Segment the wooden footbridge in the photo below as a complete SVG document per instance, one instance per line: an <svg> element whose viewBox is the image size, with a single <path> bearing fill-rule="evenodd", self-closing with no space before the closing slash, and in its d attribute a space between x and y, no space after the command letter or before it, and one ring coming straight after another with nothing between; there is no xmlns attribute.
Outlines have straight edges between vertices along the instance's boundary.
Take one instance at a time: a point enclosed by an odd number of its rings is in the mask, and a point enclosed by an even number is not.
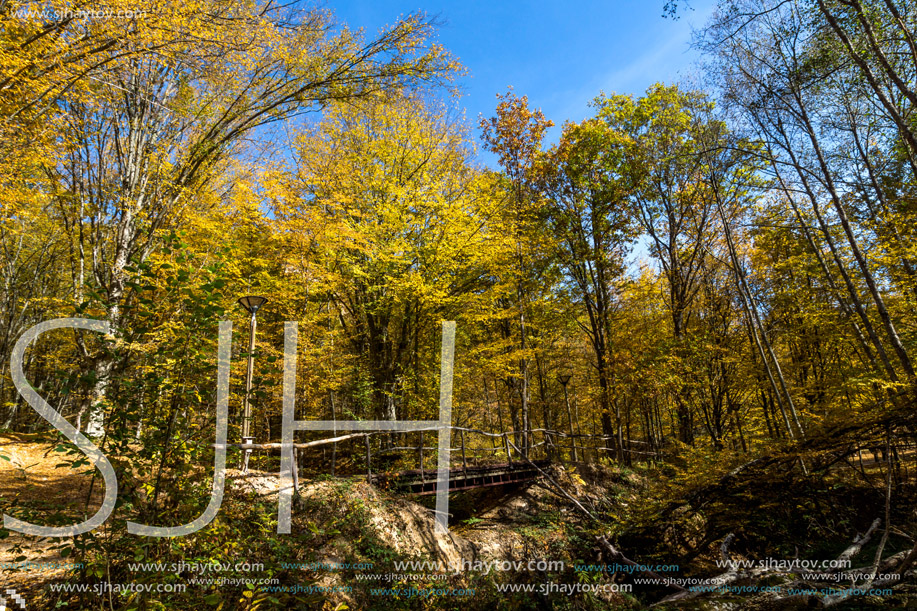
<svg viewBox="0 0 917 611"><path fill-rule="evenodd" d="M463 468L451 468L448 473L449 492L457 492L471 489L522 483L534 480L542 476L543 469L550 465L550 460L541 459L531 463L521 462L474 466ZM390 475L378 474L371 477L371 482L381 487L420 496L436 494L437 485L437 471L409 470Z"/></svg>
<svg viewBox="0 0 917 611"><path fill-rule="evenodd" d="M594 461L604 452L614 451L607 447L610 437L599 435L574 434L545 429L534 429L527 432L509 431L498 433L453 426L453 439L458 438L459 447L449 449L451 459L448 473L448 490L452 492L530 482L543 476L545 468L554 462L568 460L578 462L580 456L586 457L591 451ZM293 444L293 483L298 489L300 463L307 453L321 448L325 465L328 461L328 446L330 446L330 470L332 477L338 474L338 445L352 444L360 438L364 439L365 474L368 481L383 488L421 496L436 494L438 472L435 466L438 448L425 445L425 432L434 432L438 429L413 431L367 431ZM259 450L280 450L280 443L250 444L226 444L246 451ZM417 445L394 445L395 437L407 435L419 436ZM416 456L416 469L389 470L395 464L403 464L411 455ZM639 455L655 456L655 453L631 448L624 451ZM351 458L359 457L361 451L352 445L348 453ZM355 464L351 461L346 465L340 465L352 474ZM466 443L466 435L478 437L477 443ZM592 447L586 447L581 441L588 439L593 441ZM373 451L373 439L378 447Z"/></svg>

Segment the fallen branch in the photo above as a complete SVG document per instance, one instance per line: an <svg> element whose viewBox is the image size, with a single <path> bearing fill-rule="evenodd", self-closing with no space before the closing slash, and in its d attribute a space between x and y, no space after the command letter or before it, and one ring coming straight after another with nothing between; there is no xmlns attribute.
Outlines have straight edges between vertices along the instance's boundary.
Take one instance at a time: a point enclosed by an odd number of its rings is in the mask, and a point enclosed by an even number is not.
<svg viewBox="0 0 917 611"><path fill-rule="evenodd" d="M720 547L720 551L721 559L731 567L735 566L734 565L729 554L728 549L730 545L735 538L734 533L729 533L724 539Z"/></svg>
<svg viewBox="0 0 917 611"><path fill-rule="evenodd" d="M669 596L659 601L656 605L672 603L678 601L692 599L713 591L718 587L726 586L739 581L750 580L756 582L766 577L782 575L795 575L796 571L764 566L743 570L738 570L738 565L730 562L728 555L728 546L734 538L730 533L720 546L721 555L730 563L730 569L724 573L701 582L693 591L683 591ZM838 556L836 564L842 566L849 563L851 559L858 555L869 542L881 522L881 518L876 518L865 533L861 536L857 535L853 543ZM841 602L842 598L835 601L828 596L821 600L826 607ZM783 597L778 599L782 601L798 598L808 598L810 594L803 594ZM825 573L838 573L839 569Z"/></svg>
<svg viewBox="0 0 917 611"><path fill-rule="evenodd" d="M594 521L598 521L596 517L590 512L574 497L565 490L548 474L521 452L519 450L513 443L507 440L508 445L512 446L524 459L528 464L534 468L543 476L565 497L569 500L581 511L588 517Z"/></svg>
<svg viewBox="0 0 917 611"><path fill-rule="evenodd" d="M686 589L669 578L663 577L626 557L609 542L605 536L597 536L596 539L600 547L610 555L612 560L618 561L628 566L636 567L638 571L650 577L658 580L668 586L682 591ZM548 474L526 456L512 442L506 441L525 461L547 479L562 495L573 503L585 515L598 523L597 518L582 505L574 496L569 493Z"/></svg>
<svg viewBox="0 0 917 611"><path fill-rule="evenodd" d="M602 549L608 553L611 559L629 566L636 567L638 571L652 578L659 580L662 584L676 589L682 592L688 592L685 588L676 582L671 578L661 576L657 573L629 559L609 542L605 536L597 536L596 539Z"/></svg>
<svg viewBox="0 0 917 611"><path fill-rule="evenodd" d="M876 518L866 532L862 537L857 536L849 547L845 549L837 559L837 565L841 566L848 563L854 557L860 553L865 545L870 541L874 532L882 522L881 518ZM832 572L839 572L839 570L829 571Z"/></svg>

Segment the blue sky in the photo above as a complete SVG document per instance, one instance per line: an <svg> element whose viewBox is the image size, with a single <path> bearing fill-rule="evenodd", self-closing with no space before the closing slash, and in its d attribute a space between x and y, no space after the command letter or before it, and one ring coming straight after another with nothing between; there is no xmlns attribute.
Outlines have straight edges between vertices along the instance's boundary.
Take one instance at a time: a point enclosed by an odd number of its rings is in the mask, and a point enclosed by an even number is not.
<svg viewBox="0 0 917 611"><path fill-rule="evenodd" d="M452 2L428 0L361 0L345 2L329 2L329 6L349 27L364 27L369 35L403 15L418 10L438 16L446 23L439 29L438 41L457 56L470 73L460 83L466 93L462 100L469 121L475 125L479 114L490 117L496 105L496 95L511 86L518 95L527 95L531 106L541 109L556 125L548 139L556 140L563 120L580 120L590 115L588 104L599 92L640 94L657 81L671 82L692 74L697 54L689 48L692 27L699 28L705 23L713 6L713 0L692 0L693 10L682 11L680 20L662 18L663 0L616 0L513 2L499 0ZM481 161L493 165L492 156L482 154Z"/></svg>

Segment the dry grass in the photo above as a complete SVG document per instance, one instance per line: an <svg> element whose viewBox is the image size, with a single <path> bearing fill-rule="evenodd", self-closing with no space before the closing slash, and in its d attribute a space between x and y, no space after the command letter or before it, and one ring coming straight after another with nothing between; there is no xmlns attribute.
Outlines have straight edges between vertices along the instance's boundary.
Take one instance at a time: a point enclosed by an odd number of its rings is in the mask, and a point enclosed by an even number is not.
<svg viewBox="0 0 917 611"><path fill-rule="evenodd" d="M101 504L104 486L98 478L92 489L92 499L87 507L87 501L93 476L86 466L78 470L58 465L66 460L66 454L53 451L57 442L43 434L0 433L0 452L11 460L0 460L0 506L5 514L16 508L29 508L38 515L58 513L74 517L74 522L83 520L85 515L92 515ZM8 538L0 540L0 563L9 563L23 560L38 563L68 563L58 551L59 539L43 539L12 533ZM14 588L28 599L48 581L62 579L66 570L44 568L27 570L6 568L0 570L3 588Z"/></svg>

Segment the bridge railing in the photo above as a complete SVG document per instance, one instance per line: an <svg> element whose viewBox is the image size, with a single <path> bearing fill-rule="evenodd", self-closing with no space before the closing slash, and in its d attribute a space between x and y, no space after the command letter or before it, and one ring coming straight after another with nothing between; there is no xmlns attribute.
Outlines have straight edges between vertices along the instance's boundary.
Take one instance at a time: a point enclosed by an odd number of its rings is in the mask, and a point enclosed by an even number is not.
<svg viewBox="0 0 917 611"><path fill-rule="evenodd" d="M506 463L518 462L527 459L548 459L563 462L576 462L577 450L590 462L596 462L604 454L613 457L620 451L613 445L616 440L614 436L587 434L573 434L551 429L533 429L527 432L513 430L496 433L468 427L452 426L453 438L458 440L458 446L449 448L453 465L460 460L462 469L466 471L470 462L474 466L484 466L498 461L501 456ZM372 451L371 444L367 443L365 458L368 474L372 471L373 458L377 458L404 453L415 456L418 470L425 471L427 457L435 459L438 448L424 444L424 430L391 433L381 432L368 434L367 439L374 435L380 436L379 449ZM621 453L629 455L632 460L655 460L659 455L647 442L630 440L627 447L621 448ZM403 442L399 445L393 445L391 439L394 435L409 436L419 436L419 442L413 445ZM470 441L475 437L490 439L490 447ZM389 444L380 443L385 436L389 437Z"/></svg>
<svg viewBox="0 0 917 611"><path fill-rule="evenodd" d="M543 428L519 431L490 432L475 428L452 426L453 438L458 440L458 446L450 448L451 464L456 465L460 461L462 471L467 471L469 467L486 466L505 463L510 464L529 460L544 459L565 463L584 462L576 460L580 452L586 462L597 462L603 455L615 458L619 453L628 455L633 460L654 460L660 456L646 441L629 440L625 448L615 448L615 436L566 432ZM306 450L332 445L332 475L336 475L335 470L338 444L363 438L364 469L367 477L372 479L374 468L379 473L380 461L383 457L407 453L414 458L402 465L416 464L422 476L428 471L434 474L436 466L428 467L428 460L435 462L438 450L435 445L426 446L424 434L440 430L432 427L411 431L364 431L301 443L294 443L294 481L298 483L300 464ZM280 450L281 443L225 444L243 450ZM404 442L411 436L420 436L417 444L409 444ZM472 442L476 438L489 440L490 446ZM377 449L373 449L372 437L378 437ZM400 435L401 445L395 445L394 439Z"/></svg>

